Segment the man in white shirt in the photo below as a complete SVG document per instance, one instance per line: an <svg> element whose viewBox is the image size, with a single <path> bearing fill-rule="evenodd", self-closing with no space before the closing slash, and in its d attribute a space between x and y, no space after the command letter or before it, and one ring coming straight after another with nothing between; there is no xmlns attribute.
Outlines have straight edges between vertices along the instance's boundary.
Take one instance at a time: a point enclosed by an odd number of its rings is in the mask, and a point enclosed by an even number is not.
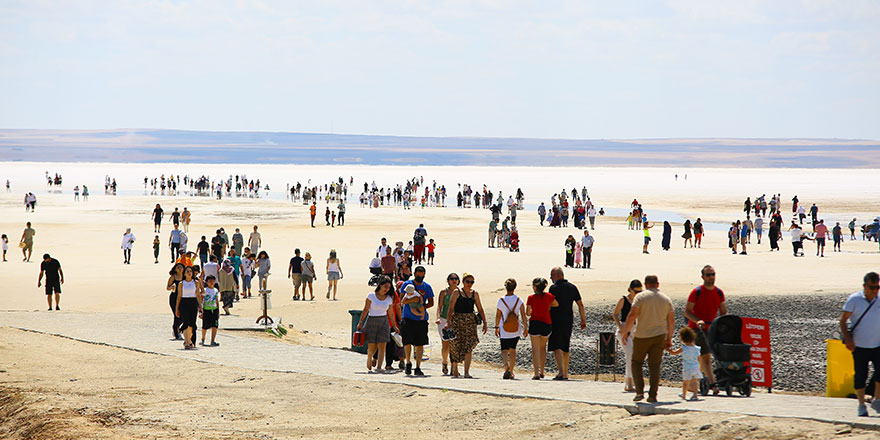
<svg viewBox="0 0 880 440"><path fill-rule="evenodd" d="M249 241L248 245L252 253L257 254L259 253L259 249L261 246L261 235L258 231L258 227L254 224L253 231L249 236Z"/></svg>
<svg viewBox="0 0 880 440"><path fill-rule="evenodd" d="M594 237L590 235L588 230L586 228L584 231L584 235L581 240L583 256L585 267L589 269L591 265L591 256L592 248L595 242Z"/></svg>
<svg viewBox="0 0 880 440"><path fill-rule="evenodd" d="M595 207L590 204L587 214L589 219L590 225L590 229L595 229L594 224L595 226L595 220L597 213ZM590 203L588 200L588 204Z"/></svg>
<svg viewBox="0 0 880 440"><path fill-rule="evenodd" d="M859 402L858 411L858 416L867 417L868 413L864 397L869 363L873 363L874 368L875 398L871 405L876 412L880 413L880 380L880 333L880 304L876 304L878 293L880 289L880 276L875 272L870 272L863 278L863 290L852 294L845 303L839 321L840 330L847 348L853 353L854 367L854 385Z"/></svg>
<svg viewBox="0 0 880 440"><path fill-rule="evenodd" d="M130 264L131 252L132 246L136 239L135 235L131 232L131 228L127 228L123 236L121 247L123 251L124 257L124 264Z"/></svg>
<svg viewBox="0 0 880 440"><path fill-rule="evenodd" d="M387 255L387 250L391 247L387 245L387 241L385 237L384 237L382 238L381 239L381 245L377 248L376 253L376 257L380 259L382 255L383 256Z"/></svg>

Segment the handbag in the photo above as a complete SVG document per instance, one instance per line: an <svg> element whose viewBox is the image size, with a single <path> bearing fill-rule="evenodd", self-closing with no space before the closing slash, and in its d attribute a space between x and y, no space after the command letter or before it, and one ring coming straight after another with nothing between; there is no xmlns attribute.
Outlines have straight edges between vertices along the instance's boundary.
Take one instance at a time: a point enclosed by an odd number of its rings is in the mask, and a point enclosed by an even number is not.
<svg viewBox="0 0 880 440"><path fill-rule="evenodd" d="M478 326L482 324L483 323L482 318L478 312L475 312L475 324Z"/></svg>

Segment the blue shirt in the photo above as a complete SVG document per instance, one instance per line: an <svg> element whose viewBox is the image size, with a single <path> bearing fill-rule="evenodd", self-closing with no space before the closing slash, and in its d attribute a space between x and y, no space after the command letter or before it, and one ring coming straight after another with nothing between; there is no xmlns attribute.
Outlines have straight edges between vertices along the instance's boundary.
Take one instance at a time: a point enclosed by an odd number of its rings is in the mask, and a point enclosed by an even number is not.
<svg viewBox="0 0 880 440"><path fill-rule="evenodd" d="M875 304L870 309L865 317L859 323L852 335L856 347L865 348L875 348L880 347L880 304ZM852 294L843 305L843 311L851 313L850 322L851 326L857 322L865 312L870 304L864 294L864 290ZM875 302L880 299L875 297Z"/></svg>
<svg viewBox="0 0 880 440"><path fill-rule="evenodd" d="M413 285L417 292L424 293L422 296L422 305L424 306L429 298L433 298L434 296L432 288L428 283L423 281L420 285L416 284L413 280L408 280L402 284L399 292L401 295L405 294L405 290L408 285ZM424 316L415 315L410 309L410 304L403 304L403 318L407 319L423 321L427 321L429 316L427 310L425 311Z"/></svg>
<svg viewBox="0 0 880 440"><path fill-rule="evenodd" d="M239 276L240 274L240 270L242 263L242 261L240 257L236 255L236 256L232 257L228 257L232 266L234 270L235 276Z"/></svg>
<svg viewBox="0 0 880 440"><path fill-rule="evenodd" d="M171 242L174 243L180 243L180 237L181 231L178 229L173 229L171 232Z"/></svg>

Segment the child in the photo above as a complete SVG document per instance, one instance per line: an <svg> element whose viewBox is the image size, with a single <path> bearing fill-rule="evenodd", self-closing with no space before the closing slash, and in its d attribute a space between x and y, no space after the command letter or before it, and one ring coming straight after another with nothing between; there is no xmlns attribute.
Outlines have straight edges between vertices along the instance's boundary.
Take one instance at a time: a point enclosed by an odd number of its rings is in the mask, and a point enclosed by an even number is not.
<svg viewBox="0 0 880 440"><path fill-rule="evenodd" d="M675 350L667 349L670 354L675 355L682 354L682 393L678 396L687 401L687 391L690 389L693 393L690 400L695 401L699 400L697 393L699 388L698 384L699 380L703 377L699 365L700 347L695 345L696 335L695 330L685 327L679 331L679 337L683 345L679 349Z"/></svg>
<svg viewBox="0 0 880 440"><path fill-rule="evenodd" d="M575 268L583 268L583 258L582 243L579 241L575 244L574 257Z"/></svg>
<svg viewBox="0 0 880 440"><path fill-rule="evenodd" d="M1 236L0 234L0 242L2 242L2 261L6 263L6 255L8 248L8 238L6 234L2 234Z"/></svg>
<svg viewBox="0 0 880 440"><path fill-rule="evenodd" d="M244 258L242 260L242 265L241 269L242 281L241 296L247 297L251 297L251 280L254 272L255 262L255 258L254 254L249 254Z"/></svg>
<svg viewBox="0 0 880 440"><path fill-rule="evenodd" d="M202 335L200 345L205 346L205 338L207 329L211 328L211 342L207 345L214 347L220 345L215 340L218 328L219 317L218 302L218 291L215 287L216 278L212 275L208 275L205 280L206 284L203 297L202 306Z"/></svg>
<svg viewBox="0 0 880 440"><path fill-rule="evenodd" d="M420 301L419 303L410 303L410 310L415 316L421 317L425 315L425 310ZM415 298L420 298L419 294L415 292L415 288L412 284L408 284L405 289L405 293L404 300L407 300Z"/></svg>
<svg viewBox="0 0 880 440"><path fill-rule="evenodd" d="M428 251L427 264L432 265L434 264L434 258L436 245L434 239L430 239L428 245L426 246Z"/></svg>
<svg viewBox="0 0 880 440"><path fill-rule="evenodd" d="M152 244L153 244L153 248L154 256L155 261L154 264L158 264L158 258L160 246L161 243L158 235L156 235Z"/></svg>

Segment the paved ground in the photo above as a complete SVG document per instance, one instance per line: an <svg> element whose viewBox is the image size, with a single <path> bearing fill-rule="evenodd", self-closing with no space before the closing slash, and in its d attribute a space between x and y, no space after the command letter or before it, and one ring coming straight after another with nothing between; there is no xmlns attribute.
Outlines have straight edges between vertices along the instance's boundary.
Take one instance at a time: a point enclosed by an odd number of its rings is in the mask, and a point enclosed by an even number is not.
<svg viewBox="0 0 880 440"><path fill-rule="evenodd" d="M856 417L855 400L805 396L770 394L758 390L749 398L738 396L707 397L698 402L682 402L677 396L681 389L664 387L659 391L659 404L633 404L632 395L621 391L621 384L574 380L568 382L520 380L510 381L502 380L498 371L474 369L472 373L476 379L451 379L440 374L439 364L433 360L424 366L426 377L407 377L403 373L383 374L366 374L363 355L344 350L300 346L256 338L246 332L220 332L217 340L222 346L191 351L183 350L181 343L170 339L169 316L162 315L96 314L64 312L11 312L0 312L0 325L149 353L172 356L210 363L270 371L302 373L355 380L404 384L421 387L505 396L563 400L618 407L645 414L693 411L733 413L746 415L797 418L846 424L880 430L880 416ZM220 322L222 327L254 328L251 318L223 317Z"/></svg>

